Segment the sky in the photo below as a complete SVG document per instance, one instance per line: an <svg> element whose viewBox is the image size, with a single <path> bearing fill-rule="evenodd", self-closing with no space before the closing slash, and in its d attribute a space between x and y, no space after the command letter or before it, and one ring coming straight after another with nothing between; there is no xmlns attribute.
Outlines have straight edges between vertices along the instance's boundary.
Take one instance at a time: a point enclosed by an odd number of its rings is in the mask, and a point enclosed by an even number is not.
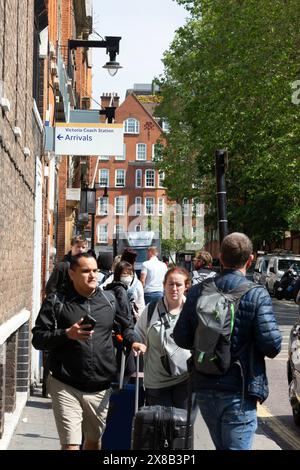
<svg viewBox="0 0 300 470"><path fill-rule="evenodd" d="M93 0L93 29L104 38L104 36L121 36L120 45L120 52L116 59L122 67L113 78L101 67L110 59L103 48L92 48L93 62L93 83L93 99L99 102L102 93L118 93L122 102L125 98L126 90L133 87L134 83L151 83L153 78L163 73L162 59L164 51L168 49L175 35L175 30L184 25L188 16L187 11L173 0L111 0L105 1ZM92 109L100 108L96 102L92 100ZM101 40L95 33L91 38Z"/></svg>

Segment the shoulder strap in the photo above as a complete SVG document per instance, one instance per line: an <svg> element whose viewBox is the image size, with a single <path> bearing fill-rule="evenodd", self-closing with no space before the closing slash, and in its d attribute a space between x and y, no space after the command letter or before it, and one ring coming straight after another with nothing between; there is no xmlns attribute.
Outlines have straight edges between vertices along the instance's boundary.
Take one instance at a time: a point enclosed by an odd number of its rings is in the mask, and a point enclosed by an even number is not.
<svg viewBox="0 0 300 470"><path fill-rule="evenodd" d="M52 304L54 309L55 323L55 329L57 329L57 325L58 319L62 311L64 304L65 296L56 292L54 293L53 294L53 299Z"/></svg>
<svg viewBox="0 0 300 470"><path fill-rule="evenodd" d="M152 317L158 302L157 301L153 301L148 304L147 317L147 327L149 327Z"/></svg>
<svg viewBox="0 0 300 470"><path fill-rule="evenodd" d="M167 315L167 310L164 302L161 298L158 302L157 309L158 307L158 313L161 321L166 329L170 327L169 320L168 322Z"/></svg>
<svg viewBox="0 0 300 470"><path fill-rule="evenodd" d="M228 294L233 301L237 301L241 299L241 297L254 288L261 287L253 282L249 281L250 282L243 283L226 293L226 295Z"/></svg>
<svg viewBox="0 0 300 470"><path fill-rule="evenodd" d="M101 292L103 295L106 301L108 302L114 313L115 315L116 313L116 299L113 293L113 291L109 290L101 290Z"/></svg>

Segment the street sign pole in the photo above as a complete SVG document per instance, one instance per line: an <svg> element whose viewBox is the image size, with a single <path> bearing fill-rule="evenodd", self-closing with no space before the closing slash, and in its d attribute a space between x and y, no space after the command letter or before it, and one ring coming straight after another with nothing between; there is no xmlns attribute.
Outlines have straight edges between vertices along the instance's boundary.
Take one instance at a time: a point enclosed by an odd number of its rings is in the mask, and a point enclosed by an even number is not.
<svg viewBox="0 0 300 470"><path fill-rule="evenodd" d="M226 190L225 173L227 157L227 150L216 150L215 154L216 176L216 181L217 191L216 193L217 197L218 219L219 236L219 240L220 246L223 239L228 233L227 207L227 197Z"/></svg>

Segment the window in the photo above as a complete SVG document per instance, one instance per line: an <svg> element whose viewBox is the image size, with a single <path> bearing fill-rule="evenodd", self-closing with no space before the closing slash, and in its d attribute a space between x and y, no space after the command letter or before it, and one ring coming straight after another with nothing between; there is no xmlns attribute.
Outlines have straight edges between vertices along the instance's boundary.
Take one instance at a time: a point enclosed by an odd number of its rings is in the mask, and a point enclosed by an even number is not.
<svg viewBox="0 0 300 470"><path fill-rule="evenodd" d="M162 128L163 132L169 133L170 131L170 126L168 121L167 120L163 120L162 123Z"/></svg>
<svg viewBox="0 0 300 470"><path fill-rule="evenodd" d="M115 215L124 215L125 213L125 196L117 196L119 197L115 197Z"/></svg>
<svg viewBox="0 0 300 470"><path fill-rule="evenodd" d="M182 210L183 216L189 216L189 202L188 198L183 198L182 203Z"/></svg>
<svg viewBox="0 0 300 470"><path fill-rule="evenodd" d="M147 145L143 143L138 143L136 146L136 160L145 161L146 159Z"/></svg>
<svg viewBox="0 0 300 470"><path fill-rule="evenodd" d="M98 243L107 243L108 241L108 224L98 224Z"/></svg>
<svg viewBox="0 0 300 470"><path fill-rule="evenodd" d="M141 187L142 187L142 171L141 169L137 169L136 171L135 178L135 184L136 188Z"/></svg>
<svg viewBox="0 0 300 470"><path fill-rule="evenodd" d="M109 170L107 169L100 169L99 172L99 185L102 187L109 187Z"/></svg>
<svg viewBox="0 0 300 470"><path fill-rule="evenodd" d="M125 170L123 169L117 169L115 172L115 186L118 187L124 187L125 185Z"/></svg>
<svg viewBox="0 0 300 470"><path fill-rule="evenodd" d="M114 229L114 233L117 234L121 234L119 233L124 232L124 226L119 224L115 225Z"/></svg>
<svg viewBox="0 0 300 470"><path fill-rule="evenodd" d="M108 161L109 160L109 156L107 155L101 155L100 157L99 155L99 160L102 161Z"/></svg>
<svg viewBox="0 0 300 470"><path fill-rule="evenodd" d="M139 134L140 130L140 126L139 121L133 118L128 118L125 122L125 126L124 131L125 133L134 134Z"/></svg>
<svg viewBox="0 0 300 470"><path fill-rule="evenodd" d="M198 198L194 198L192 201L193 205L193 215L195 215L197 217L204 217L204 204L200 203L199 199Z"/></svg>
<svg viewBox="0 0 300 470"><path fill-rule="evenodd" d="M126 144L123 144L123 155L121 155L115 156L115 160L126 160Z"/></svg>
<svg viewBox="0 0 300 470"><path fill-rule="evenodd" d="M136 197L135 200L135 215L141 215L141 213L142 207L141 209L142 202L142 198L140 197Z"/></svg>
<svg viewBox="0 0 300 470"><path fill-rule="evenodd" d="M108 197L100 197L98 201L98 214L103 216L104 215L108 215Z"/></svg>
<svg viewBox="0 0 300 470"><path fill-rule="evenodd" d="M163 215L164 211L164 199L162 198L158 198L158 215Z"/></svg>
<svg viewBox="0 0 300 470"><path fill-rule="evenodd" d="M159 172L158 177L158 186L160 187L164 187L164 185L165 173L163 172Z"/></svg>
<svg viewBox="0 0 300 470"><path fill-rule="evenodd" d="M148 187L155 187L155 170L146 170L145 175L145 186Z"/></svg>
<svg viewBox="0 0 300 470"><path fill-rule="evenodd" d="M160 161L162 160L163 152L163 145L160 143L156 143L152 145L152 160L157 161L155 162Z"/></svg>
<svg viewBox="0 0 300 470"><path fill-rule="evenodd" d="M148 215L153 215L154 213L154 198L150 197L146 197L145 200L145 214Z"/></svg>

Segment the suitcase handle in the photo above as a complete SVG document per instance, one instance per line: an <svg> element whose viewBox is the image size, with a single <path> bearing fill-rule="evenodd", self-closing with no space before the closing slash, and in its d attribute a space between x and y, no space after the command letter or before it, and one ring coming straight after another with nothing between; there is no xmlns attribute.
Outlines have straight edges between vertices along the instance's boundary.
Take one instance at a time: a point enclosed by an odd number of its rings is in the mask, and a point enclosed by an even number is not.
<svg viewBox="0 0 300 470"><path fill-rule="evenodd" d="M135 412L136 414L138 410L139 398L139 354L137 354L136 359L136 373L135 390Z"/></svg>
<svg viewBox="0 0 300 470"><path fill-rule="evenodd" d="M136 359L136 370L135 391L135 414L138 410L139 398L139 354L137 354ZM120 375L119 390L123 390L126 359L126 355L125 355L124 351L122 351L121 362Z"/></svg>

